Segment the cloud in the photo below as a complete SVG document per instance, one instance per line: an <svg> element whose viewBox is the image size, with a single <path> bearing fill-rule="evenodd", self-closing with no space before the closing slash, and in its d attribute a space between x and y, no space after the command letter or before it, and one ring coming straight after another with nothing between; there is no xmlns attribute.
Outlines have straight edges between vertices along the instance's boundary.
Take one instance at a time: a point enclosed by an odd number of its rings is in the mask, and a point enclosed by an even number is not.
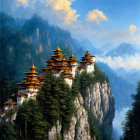
<svg viewBox="0 0 140 140"><path fill-rule="evenodd" d="M129 27L129 31L132 32L136 32L137 28L135 25L130 25Z"/></svg>
<svg viewBox="0 0 140 140"><path fill-rule="evenodd" d="M88 14L86 16L86 20L88 21L97 22L95 23L100 24L101 21L107 21L108 19L104 14L103 12L98 10L99 9L95 9L93 10L88 12Z"/></svg>
<svg viewBox="0 0 140 140"><path fill-rule="evenodd" d="M84 39L88 39L93 42L95 46L102 46L105 44L119 44L123 42L131 43L136 44L140 44L140 28L135 26L136 25L129 25L126 29L122 30L115 30L115 25L113 30L112 30L108 28L112 23L111 19L110 21L107 25L101 24L103 25L97 26L103 21L109 20L108 19L104 14L104 13L96 9L89 11L85 19L87 20L82 20L82 18L78 18L79 16L76 10L72 8L72 4L73 0L11 0L6 0L6 1L0 0L1 1L3 1L4 6L2 10L15 17L29 19L34 13L38 13L43 18L48 20L50 24L56 25L60 27L65 30L68 30L71 34L73 38L80 40ZM88 23L93 22L97 24L90 24Z"/></svg>
<svg viewBox="0 0 140 140"><path fill-rule="evenodd" d="M133 36L136 31L137 31L137 27L134 25L130 25L128 30L132 36Z"/></svg>
<svg viewBox="0 0 140 140"><path fill-rule="evenodd" d="M113 128L118 131L119 136L121 136L123 132L122 129L122 123L125 119L126 115L126 112L131 108L125 107L127 108L121 108L123 109L119 111L117 110L116 109L115 116L115 117L113 121Z"/></svg>
<svg viewBox="0 0 140 140"><path fill-rule="evenodd" d="M110 67L115 68L123 68L127 70L131 70L135 69L136 70L140 70L140 55L138 54L133 55L135 56L122 57L118 56L120 57L109 57L111 56L107 57L97 57L97 61L99 62L103 62L108 64Z"/></svg>
<svg viewBox="0 0 140 140"><path fill-rule="evenodd" d="M23 4L27 3L27 0L18 0L18 2L22 2Z"/></svg>
<svg viewBox="0 0 140 140"><path fill-rule="evenodd" d="M81 15L76 14L76 10L71 8L72 2L72 0L47 0L47 6L51 6L53 9L53 10L57 12L58 16L62 19L67 23L69 24L72 23L72 22L77 20L77 18Z"/></svg>

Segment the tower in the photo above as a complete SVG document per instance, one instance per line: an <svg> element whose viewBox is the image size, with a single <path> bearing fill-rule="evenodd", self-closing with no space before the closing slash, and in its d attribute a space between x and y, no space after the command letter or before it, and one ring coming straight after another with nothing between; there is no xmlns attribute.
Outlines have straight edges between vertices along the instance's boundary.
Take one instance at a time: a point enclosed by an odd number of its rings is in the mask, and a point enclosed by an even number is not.
<svg viewBox="0 0 140 140"><path fill-rule="evenodd" d="M73 79L74 78L76 74L77 66L78 68L78 63L77 62L79 61L76 60L74 55L72 54L69 58L69 62L72 70L71 71Z"/></svg>
<svg viewBox="0 0 140 140"><path fill-rule="evenodd" d="M73 62L77 61L74 59L69 60L64 56L66 55L62 54L62 50L58 47L60 46L57 46L57 49L53 51L54 53L55 54L51 56L51 59L46 61L47 63L47 68L44 68L43 71L45 72L50 71L54 74L53 75L57 77L61 75L61 74L63 75L66 82L67 83L70 85L71 88L72 82L72 77L73 79L72 72L72 67L73 65L74 67Z"/></svg>
<svg viewBox="0 0 140 140"><path fill-rule="evenodd" d="M36 99L36 97L37 93L40 88L40 83L38 73L34 70L36 70L36 67L34 65L34 64L29 68L30 70L29 72L25 72L26 76L27 77L21 78L25 81L21 83L18 83L18 90L17 99L17 103L18 105L23 103L24 100L29 100L29 98Z"/></svg>
<svg viewBox="0 0 140 140"><path fill-rule="evenodd" d="M94 55L90 55L89 51L86 51L86 54L82 57L82 61L80 63L80 67L79 68L80 72L83 71L84 68L86 72L89 73L93 72L94 70L95 56Z"/></svg>

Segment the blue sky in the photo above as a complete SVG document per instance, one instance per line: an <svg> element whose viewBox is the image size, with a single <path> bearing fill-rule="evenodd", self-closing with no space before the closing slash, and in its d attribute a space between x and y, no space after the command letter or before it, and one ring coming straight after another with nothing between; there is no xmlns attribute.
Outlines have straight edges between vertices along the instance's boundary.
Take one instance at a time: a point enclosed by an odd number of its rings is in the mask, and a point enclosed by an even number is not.
<svg viewBox="0 0 140 140"><path fill-rule="evenodd" d="M109 19L108 25L109 24L111 29L115 28L122 29L123 29L132 24L136 24L134 25L139 26L140 24L140 1L138 0L75 0L72 5L73 8L78 10L76 11L81 15L80 18L82 19L86 16L87 12L94 9L99 9L97 10L103 11L103 12Z"/></svg>
<svg viewBox="0 0 140 140"><path fill-rule="evenodd" d="M134 44L140 44L140 0L0 0L0 5L1 5L0 9L16 17L23 18L30 18L34 13L38 13L41 16L46 19L52 24L54 24L58 26L71 32L72 36L80 41L84 39L89 39L96 47L101 46L108 44L117 45L121 43L126 42Z"/></svg>

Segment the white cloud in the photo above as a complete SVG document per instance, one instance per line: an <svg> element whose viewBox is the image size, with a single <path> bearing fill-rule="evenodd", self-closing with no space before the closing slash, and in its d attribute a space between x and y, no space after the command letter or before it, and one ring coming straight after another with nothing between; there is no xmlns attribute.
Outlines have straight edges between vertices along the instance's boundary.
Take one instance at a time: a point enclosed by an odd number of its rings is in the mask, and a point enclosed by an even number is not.
<svg viewBox="0 0 140 140"><path fill-rule="evenodd" d="M133 33L136 32L137 28L135 25L130 25L129 27L129 31Z"/></svg>
<svg viewBox="0 0 140 140"><path fill-rule="evenodd" d="M27 3L27 0L17 0L18 2L22 2L23 4Z"/></svg>
<svg viewBox="0 0 140 140"><path fill-rule="evenodd" d="M140 70L140 54L137 54L133 56L123 57L118 56L120 57L109 57L111 56L107 57L97 57L97 61L99 62L103 62L108 64L110 67L115 68L123 68L127 70L133 70L131 69Z"/></svg>
<svg viewBox="0 0 140 140"><path fill-rule="evenodd" d="M57 15L67 23L69 24L72 23L72 22L77 20L77 19L80 15L77 14L75 9L73 9L71 8L72 2L72 0L47 0L47 6L51 6L52 7L55 12L56 10L56 14L59 14Z"/></svg>
<svg viewBox="0 0 140 140"><path fill-rule="evenodd" d="M99 9L95 9L93 10L88 12L88 14L86 16L86 20L88 21L97 22L95 23L100 24L101 21L107 21L108 19L104 14L103 12L98 10Z"/></svg>
<svg viewBox="0 0 140 140"><path fill-rule="evenodd" d="M140 28L138 28L134 25L130 25L129 27L123 30L118 30L104 31L98 32L98 33L95 37L104 42L104 43L108 43L117 44L125 42L135 44L140 44Z"/></svg>
<svg viewBox="0 0 140 140"><path fill-rule="evenodd" d="M53 24L58 26L64 29L69 31L75 39L81 40L84 39L88 39L93 42L95 46L102 46L105 44L119 44L123 42L131 43L136 44L140 44L140 28L135 26L136 25L129 25L126 29L122 30L115 30L115 26L113 30L109 30L108 28L110 24L111 20L105 25L101 24L100 26L96 25L103 21L109 20L108 19L104 14L103 12L96 9L89 11L86 17L86 20L80 20L78 19L79 15L78 15L76 10L72 8L72 0L11 0L13 1L8 0L10 1L10 6L5 10L7 10L9 14L11 14L16 17L21 18L30 18L34 13L38 13L43 18L48 20L50 24ZM98 23L96 24L90 24L90 22L93 22ZM6 1L5 4L6 6Z"/></svg>

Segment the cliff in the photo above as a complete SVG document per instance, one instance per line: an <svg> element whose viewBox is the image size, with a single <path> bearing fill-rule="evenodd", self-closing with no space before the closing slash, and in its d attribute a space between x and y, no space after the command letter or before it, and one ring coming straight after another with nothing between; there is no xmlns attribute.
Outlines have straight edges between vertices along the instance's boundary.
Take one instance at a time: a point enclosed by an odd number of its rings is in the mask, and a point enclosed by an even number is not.
<svg viewBox="0 0 140 140"><path fill-rule="evenodd" d="M66 132L62 132L62 128L58 121L57 126L54 126L49 132L49 140L57 140L61 132L63 135L63 140L94 140L98 139L95 137L97 136L91 137L89 125L90 125L88 119L88 112L86 108L93 113L95 117L99 119L99 122L105 125L106 129L111 136L112 130L112 123L114 116L115 111L114 104L114 98L111 92L111 90L107 82L101 83L97 82L99 83L93 84L91 84L89 88L87 90L88 95L86 96L84 100L81 94L78 94L78 97L76 97L74 102L77 109L77 111L76 115L72 117L72 120L70 125L70 129Z"/></svg>

